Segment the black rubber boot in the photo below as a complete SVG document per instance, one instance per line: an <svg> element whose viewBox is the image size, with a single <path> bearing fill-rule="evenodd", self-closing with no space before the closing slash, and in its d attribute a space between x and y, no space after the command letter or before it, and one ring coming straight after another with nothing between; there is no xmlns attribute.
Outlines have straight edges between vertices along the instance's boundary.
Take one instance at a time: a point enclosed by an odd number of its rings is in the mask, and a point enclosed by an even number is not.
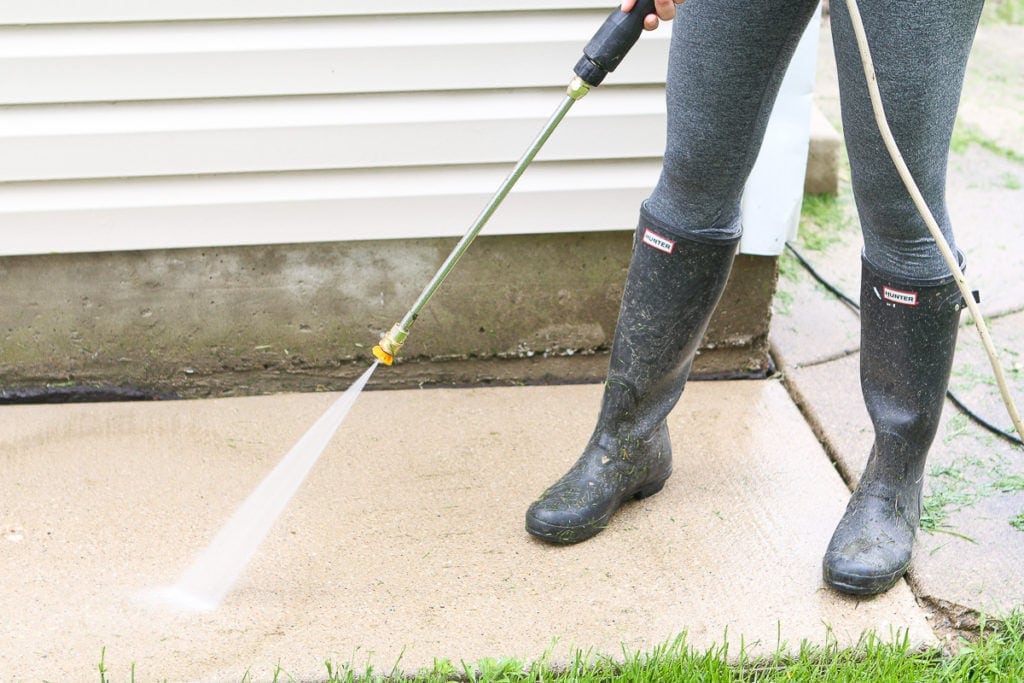
<svg viewBox="0 0 1024 683"><path fill-rule="evenodd" d="M647 497L660 491L672 471L671 450L665 418L679 399L697 349L729 276L738 240L699 243L676 235L641 212L611 355L600 415L593 435L575 465L530 506L526 514L526 531L548 542L567 544L587 540L604 529L619 506L629 499Z"/></svg>
<svg viewBox="0 0 1024 683"><path fill-rule="evenodd" d="M839 591L866 596L886 591L902 577L909 567L914 539L920 521L922 488L927 454L936 432L943 406L952 363L963 299L955 281L922 285L881 274L864 261L861 290L861 383L864 399L875 430L875 440L863 474L823 558L823 580Z"/></svg>

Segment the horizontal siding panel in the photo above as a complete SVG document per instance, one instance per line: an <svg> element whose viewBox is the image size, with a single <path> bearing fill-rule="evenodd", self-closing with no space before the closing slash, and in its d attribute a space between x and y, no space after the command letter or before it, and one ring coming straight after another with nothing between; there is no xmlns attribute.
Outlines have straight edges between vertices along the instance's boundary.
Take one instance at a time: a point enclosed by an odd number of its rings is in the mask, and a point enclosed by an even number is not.
<svg viewBox="0 0 1024 683"><path fill-rule="evenodd" d="M203 174L514 162L521 154L565 96L564 89L518 90L172 102L64 105L0 108L0 181L11 181ZM662 154L665 107L662 87L605 87L577 103L538 156L540 160L652 157Z"/></svg>
<svg viewBox="0 0 1024 683"><path fill-rule="evenodd" d="M64 0L51 0L32 2L23 0L0 3L0 24L88 23L243 18L293 17L409 14L408 3L380 4L370 11L367 2L352 0L199 0ZM590 0L419 0L415 6L418 13L517 11L574 8L611 8L613 3Z"/></svg>
<svg viewBox="0 0 1024 683"><path fill-rule="evenodd" d="M36 253L175 248L200 245L249 244L450 236L463 235L510 169L504 165L490 165L174 178L0 184L0 253L7 255ZM604 162L538 162L531 167L483 232L492 233L570 232L632 228L639 203L646 197L660 170L659 158Z"/></svg>
<svg viewBox="0 0 1024 683"><path fill-rule="evenodd" d="M584 45L611 10L606 4L576 0L423 0L411 13L402 3L369 15L355 2L198 0L56 2L0 6L0 255L368 239L392 239L462 235L560 102ZM656 181L665 138L664 77L670 30L647 33L607 84L575 106L485 230L493 234L629 229L635 221L636 208Z"/></svg>
<svg viewBox="0 0 1024 683"><path fill-rule="evenodd" d="M0 104L12 104L234 97L535 87L565 84L583 46L607 13L603 10L528 14L381 17L5 27L0 29ZM616 84L663 82L669 31L658 31L644 37L612 78Z"/></svg>

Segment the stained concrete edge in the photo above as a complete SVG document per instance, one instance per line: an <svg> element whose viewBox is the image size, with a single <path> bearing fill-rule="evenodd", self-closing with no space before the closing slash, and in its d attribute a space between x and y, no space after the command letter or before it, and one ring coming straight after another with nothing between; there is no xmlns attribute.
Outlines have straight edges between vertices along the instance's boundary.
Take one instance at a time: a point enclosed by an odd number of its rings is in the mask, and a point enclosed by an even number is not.
<svg viewBox="0 0 1024 683"><path fill-rule="evenodd" d="M83 254L58 254L0 258L0 275L5 279L5 305L0 307L0 388L7 390L96 385L191 397L345 388L372 360L370 349L413 303L454 245L450 238ZM513 376L515 370L536 371L525 359L568 359L606 352L611 346L633 239L631 231L479 237L420 315L400 356L412 362L390 374L393 383L474 382L479 374L472 363L506 364L499 372L513 381L535 381L535 376ZM768 362L766 339L776 273L776 258L740 254L707 334L697 372L765 372ZM563 362L540 371L557 381L577 381L573 362Z"/></svg>

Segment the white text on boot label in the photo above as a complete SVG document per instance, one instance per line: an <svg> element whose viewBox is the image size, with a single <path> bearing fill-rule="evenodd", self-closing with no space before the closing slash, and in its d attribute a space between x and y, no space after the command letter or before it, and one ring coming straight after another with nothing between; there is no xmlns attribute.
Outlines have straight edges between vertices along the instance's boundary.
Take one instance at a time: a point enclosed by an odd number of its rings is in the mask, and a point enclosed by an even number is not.
<svg viewBox="0 0 1024 683"><path fill-rule="evenodd" d="M643 241L645 244L665 253L670 254L674 253L675 242L664 238L654 233L650 229L646 229L643 237Z"/></svg>

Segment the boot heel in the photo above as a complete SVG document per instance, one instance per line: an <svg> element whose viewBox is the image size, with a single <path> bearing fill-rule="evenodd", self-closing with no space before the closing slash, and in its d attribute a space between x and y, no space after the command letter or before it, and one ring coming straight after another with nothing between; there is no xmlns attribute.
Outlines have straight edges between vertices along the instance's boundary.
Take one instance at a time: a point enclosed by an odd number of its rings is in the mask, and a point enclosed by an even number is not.
<svg viewBox="0 0 1024 683"><path fill-rule="evenodd" d="M633 498L637 500L643 499L652 496L661 491L665 484L668 477L663 478L663 479L647 484L642 487L634 494Z"/></svg>

